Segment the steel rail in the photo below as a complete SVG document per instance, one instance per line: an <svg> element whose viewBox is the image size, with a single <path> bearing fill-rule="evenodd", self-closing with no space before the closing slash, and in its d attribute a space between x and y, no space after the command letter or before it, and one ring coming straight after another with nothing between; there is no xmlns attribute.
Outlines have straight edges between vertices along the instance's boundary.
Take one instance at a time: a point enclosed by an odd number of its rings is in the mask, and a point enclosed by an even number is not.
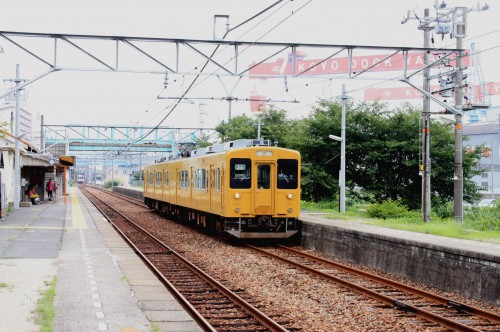
<svg viewBox="0 0 500 332"><path fill-rule="evenodd" d="M370 279L407 292L435 301L443 305L449 305L460 311L464 311L483 318L495 323L500 323L500 315L494 313L486 310L465 304L466 303L457 302L436 294L391 280L380 277L352 267L347 266L343 264L305 253L282 245L278 245L279 248L316 261L325 264L333 266L336 268Z"/></svg>
<svg viewBox="0 0 500 332"><path fill-rule="evenodd" d="M129 245L140 257L160 280L180 303L201 326L205 331L216 332L216 331L212 326L201 314L176 288L146 256L126 235L111 219L88 195L92 195L95 199L99 199L86 189L81 190L90 201L117 231ZM120 213L101 200L100 201L121 215Z"/></svg>
<svg viewBox="0 0 500 332"><path fill-rule="evenodd" d="M160 240L139 225L134 222L106 203L102 201L101 202L113 210L132 225L145 234L162 247L181 261L193 272L239 306L272 332L286 332L286 329L256 308L242 298L220 283L207 274L174 250L165 244ZM114 227L118 229L116 225L106 216L107 219L112 223ZM134 244L134 248L138 249ZM121 230L119 234L122 234Z"/></svg>
<svg viewBox="0 0 500 332"><path fill-rule="evenodd" d="M143 201L140 200L127 195L122 194L112 191L107 190L100 187L87 185L82 185L84 186L79 186L79 188L84 188L89 187L96 190L103 192L112 196L126 200L129 202L149 210L149 208L145 205Z"/></svg>
<svg viewBox="0 0 500 332"><path fill-rule="evenodd" d="M296 267L315 275L336 283L355 292L372 298L392 306L397 309L407 312L411 312L430 321L457 331L480 332L482 331L438 315L434 313L385 295L379 293L368 288L328 274L314 269L310 267L296 262L251 245L246 246L258 252Z"/></svg>

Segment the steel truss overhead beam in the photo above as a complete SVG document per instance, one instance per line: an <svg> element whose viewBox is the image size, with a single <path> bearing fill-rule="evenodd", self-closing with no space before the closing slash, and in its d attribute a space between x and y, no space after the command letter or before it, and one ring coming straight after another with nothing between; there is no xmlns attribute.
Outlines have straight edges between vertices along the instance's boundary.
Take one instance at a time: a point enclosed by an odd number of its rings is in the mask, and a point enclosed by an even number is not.
<svg viewBox="0 0 500 332"><path fill-rule="evenodd" d="M351 60L355 51L374 50L392 52L392 56L400 53L405 55L409 52L447 52L448 55L460 51L456 49L429 49L417 47L401 47L354 45L265 42L212 40L116 36L40 33L0 31L0 36L12 43L34 58L50 67L50 72L60 70L130 72L144 73L192 75L247 76L252 76L249 72L251 68L263 63L279 53L290 50L293 72L286 76L317 77L319 75L310 75L311 68L298 72L295 66L298 48L325 50L331 50L330 55L320 59L317 65L347 50L348 56ZM180 59L179 49L180 45L201 57L200 60L208 61L214 66L216 70L202 72L202 66L179 69ZM151 63L155 63L156 69L134 69L122 67L121 64L125 62L124 54L127 49L134 50L136 55ZM31 38L51 40L53 44L52 60L48 60L32 47L23 45L23 41ZM109 47L114 49L113 60L104 60L102 55L82 46L89 41L109 42ZM73 63L71 57L63 53L61 44L71 45L72 49L89 59L89 63L82 65L77 62ZM255 54L252 58L255 63L252 67L238 70L239 58L244 51ZM211 56L209 51L199 49L209 46L235 49L230 55L218 56L218 54ZM172 47L172 53L148 51L146 45L154 45ZM361 72L354 72L351 67L346 76L350 78L358 77L371 71L366 69ZM264 48L269 48L265 55L257 55L257 51ZM62 65L62 63L69 63L72 65ZM124 44L128 47L119 47ZM244 50L239 52L243 45ZM65 43L57 43L61 40ZM370 67L374 67L381 61Z"/></svg>
<svg viewBox="0 0 500 332"><path fill-rule="evenodd" d="M130 125L88 125L70 124L68 125L43 125L47 144L63 145L67 142L70 152L99 151L114 151L119 153L144 152L174 152L177 144L192 143L194 134L199 131L210 131L214 129L210 128L176 128L164 126L155 127L153 126L143 126L139 127ZM141 139L139 143L132 133L137 133L141 136L148 131L152 131L151 136L154 138L148 139Z"/></svg>

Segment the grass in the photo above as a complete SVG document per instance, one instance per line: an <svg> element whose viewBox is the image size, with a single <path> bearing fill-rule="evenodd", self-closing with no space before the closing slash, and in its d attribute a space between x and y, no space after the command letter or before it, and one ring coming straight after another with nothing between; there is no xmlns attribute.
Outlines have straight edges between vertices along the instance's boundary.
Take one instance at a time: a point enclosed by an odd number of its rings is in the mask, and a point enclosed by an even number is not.
<svg viewBox="0 0 500 332"><path fill-rule="evenodd" d="M488 242L495 243L500 243L500 231L494 230L476 229L473 220L468 220L465 216L463 225L458 224L451 219L442 219L434 216L429 223L422 222L420 211L407 212L405 217L399 218L385 219L371 218L366 214L367 205L357 205L349 206L344 214L339 213L337 203L323 202L317 203L301 202L301 209L309 212L318 213L324 213L325 218L357 222L378 226L415 232L469 240Z"/></svg>
<svg viewBox="0 0 500 332"><path fill-rule="evenodd" d="M9 285L3 282L0 283L0 288L7 288L8 286Z"/></svg>
<svg viewBox="0 0 500 332"><path fill-rule="evenodd" d="M48 288L41 293L41 298L38 300L37 305L35 310L36 314L36 318L35 320L36 324L40 326L40 332L52 332L53 328L52 324L55 314L55 309L53 303L55 295L55 291L57 280L54 276L51 281L45 283Z"/></svg>

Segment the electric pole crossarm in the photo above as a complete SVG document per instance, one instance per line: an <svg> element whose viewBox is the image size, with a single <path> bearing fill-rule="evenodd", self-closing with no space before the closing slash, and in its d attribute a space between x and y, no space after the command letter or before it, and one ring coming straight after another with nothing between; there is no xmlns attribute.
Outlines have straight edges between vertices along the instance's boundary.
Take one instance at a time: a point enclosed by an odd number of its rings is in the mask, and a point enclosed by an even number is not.
<svg viewBox="0 0 500 332"><path fill-rule="evenodd" d="M442 62L451 55L457 53L455 52L449 52L442 57L433 62L414 72L410 75L405 76L406 79L408 79L412 77L417 74L418 74L426 69L430 68L441 62Z"/></svg>
<svg viewBox="0 0 500 332"><path fill-rule="evenodd" d="M463 115L462 111L459 110L443 102L437 98L435 97L430 93L418 87L413 84L408 80L405 79L401 81L409 85L424 95L449 111L456 115Z"/></svg>

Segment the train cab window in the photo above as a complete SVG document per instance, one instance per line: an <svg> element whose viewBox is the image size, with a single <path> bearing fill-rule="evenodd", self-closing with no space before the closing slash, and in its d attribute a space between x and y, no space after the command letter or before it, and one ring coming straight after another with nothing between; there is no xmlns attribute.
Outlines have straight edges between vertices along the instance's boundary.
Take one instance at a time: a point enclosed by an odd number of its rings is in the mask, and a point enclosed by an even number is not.
<svg viewBox="0 0 500 332"><path fill-rule="evenodd" d="M292 159L278 159L277 182L277 189L297 189L298 185L298 160Z"/></svg>
<svg viewBox="0 0 500 332"><path fill-rule="evenodd" d="M258 165L257 185L258 189L269 189L270 187L270 182L271 176L270 178L271 167L268 163L264 165Z"/></svg>
<svg viewBox="0 0 500 332"><path fill-rule="evenodd" d="M251 160L246 158L233 158L230 162L230 187L236 189L249 189L251 186Z"/></svg>

